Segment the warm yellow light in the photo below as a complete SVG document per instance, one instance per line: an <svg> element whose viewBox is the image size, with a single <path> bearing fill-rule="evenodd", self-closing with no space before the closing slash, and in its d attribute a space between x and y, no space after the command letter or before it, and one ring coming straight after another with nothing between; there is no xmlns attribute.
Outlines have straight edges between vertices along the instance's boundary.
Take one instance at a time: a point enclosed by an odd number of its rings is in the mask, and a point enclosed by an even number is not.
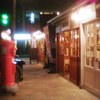
<svg viewBox="0 0 100 100"><path fill-rule="evenodd" d="M78 13L79 17L80 15L80 20L83 20L91 18L93 15L92 11L90 10L92 9L89 9L81 8Z"/></svg>
<svg viewBox="0 0 100 100"><path fill-rule="evenodd" d="M45 34L43 33L39 35L35 38L37 39L40 39L45 38Z"/></svg>
<svg viewBox="0 0 100 100"><path fill-rule="evenodd" d="M57 12L57 15L60 15L60 12Z"/></svg>
<svg viewBox="0 0 100 100"><path fill-rule="evenodd" d="M43 13L44 12L40 12L41 16Z"/></svg>
<svg viewBox="0 0 100 100"><path fill-rule="evenodd" d="M37 31L31 34L33 34L33 37L37 38L35 39L40 39L45 38L45 34L39 30Z"/></svg>
<svg viewBox="0 0 100 100"><path fill-rule="evenodd" d="M83 22L88 21L94 18L95 18L96 14L95 16L95 10L94 5L91 5L81 8L73 13L71 17L73 21L74 20L76 22Z"/></svg>
<svg viewBox="0 0 100 100"><path fill-rule="evenodd" d="M79 22L79 17L77 13L73 13L71 17L72 19L73 20L77 22Z"/></svg>

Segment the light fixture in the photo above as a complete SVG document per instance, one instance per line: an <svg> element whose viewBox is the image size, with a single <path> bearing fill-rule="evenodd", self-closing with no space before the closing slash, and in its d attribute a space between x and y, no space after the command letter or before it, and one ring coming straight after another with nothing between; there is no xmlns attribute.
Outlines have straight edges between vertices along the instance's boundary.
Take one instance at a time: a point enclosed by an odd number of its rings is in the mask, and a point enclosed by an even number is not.
<svg viewBox="0 0 100 100"><path fill-rule="evenodd" d="M71 18L73 21L78 22L84 22L94 19L96 17L95 6L94 4L90 5L89 5L85 7L81 8L73 13L72 12Z"/></svg>
<svg viewBox="0 0 100 100"><path fill-rule="evenodd" d="M30 34L14 34L14 39L17 40L30 40Z"/></svg>
<svg viewBox="0 0 100 100"><path fill-rule="evenodd" d="M43 13L44 12L40 12L41 16Z"/></svg>
<svg viewBox="0 0 100 100"><path fill-rule="evenodd" d="M57 15L60 15L60 12L57 12Z"/></svg>

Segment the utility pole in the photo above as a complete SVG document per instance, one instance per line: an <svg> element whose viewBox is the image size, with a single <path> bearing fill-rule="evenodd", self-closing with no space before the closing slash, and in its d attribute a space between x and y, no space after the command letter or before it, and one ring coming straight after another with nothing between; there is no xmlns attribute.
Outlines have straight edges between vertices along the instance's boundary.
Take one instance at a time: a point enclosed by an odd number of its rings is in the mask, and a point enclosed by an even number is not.
<svg viewBox="0 0 100 100"><path fill-rule="evenodd" d="M25 31L25 14L24 5L22 9L23 11L23 34Z"/></svg>
<svg viewBox="0 0 100 100"><path fill-rule="evenodd" d="M12 39L14 39L14 36L16 24L16 0L13 0L13 13L12 18L13 16L12 28Z"/></svg>

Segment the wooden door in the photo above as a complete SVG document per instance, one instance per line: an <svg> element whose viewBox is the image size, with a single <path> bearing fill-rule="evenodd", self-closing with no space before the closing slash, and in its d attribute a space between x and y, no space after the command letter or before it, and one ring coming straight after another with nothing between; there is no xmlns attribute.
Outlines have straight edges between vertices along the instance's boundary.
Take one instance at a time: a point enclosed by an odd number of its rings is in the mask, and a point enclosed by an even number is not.
<svg viewBox="0 0 100 100"><path fill-rule="evenodd" d="M79 85L80 79L80 35L79 28L75 28L77 29L74 29L70 31L71 36L70 47L71 45L70 52L70 80L74 83L78 85Z"/></svg>
<svg viewBox="0 0 100 100"><path fill-rule="evenodd" d="M64 34L63 33L59 33L57 36L57 55L56 53L57 57L56 55L57 59L57 64L56 62L58 72L62 75L64 74Z"/></svg>
<svg viewBox="0 0 100 100"><path fill-rule="evenodd" d="M66 75L69 75L70 70L69 72L70 62L70 31L65 31L64 34L64 74L66 78Z"/></svg>
<svg viewBox="0 0 100 100"><path fill-rule="evenodd" d="M56 39L55 43L56 41L56 72L59 72L59 62L58 64L59 60L59 33L57 33L55 39L56 37L55 41Z"/></svg>

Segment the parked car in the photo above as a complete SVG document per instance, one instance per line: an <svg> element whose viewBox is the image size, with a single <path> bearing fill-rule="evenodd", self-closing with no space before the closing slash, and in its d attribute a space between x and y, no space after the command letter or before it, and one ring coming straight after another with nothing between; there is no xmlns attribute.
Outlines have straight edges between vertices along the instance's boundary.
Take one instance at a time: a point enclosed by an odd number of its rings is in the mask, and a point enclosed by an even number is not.
<svg viewBox="0 0 100 100"><path fill-rule="evenodd" d="M15 78L15 82L18 82L23 80L23 66L25 63L22 59L17 56L16 56L14 60L16 63L16 69ZM1 74L0 76L0 84L1 82Z"/></svg>
<svg viewBox="0 0 100 100"><path fill-rule="evenodd" d="M23 66L25 63L17 54L14 60L16 63L16 70L15 77L15 81L18 82L22 80L23 80Z"/></svg>

